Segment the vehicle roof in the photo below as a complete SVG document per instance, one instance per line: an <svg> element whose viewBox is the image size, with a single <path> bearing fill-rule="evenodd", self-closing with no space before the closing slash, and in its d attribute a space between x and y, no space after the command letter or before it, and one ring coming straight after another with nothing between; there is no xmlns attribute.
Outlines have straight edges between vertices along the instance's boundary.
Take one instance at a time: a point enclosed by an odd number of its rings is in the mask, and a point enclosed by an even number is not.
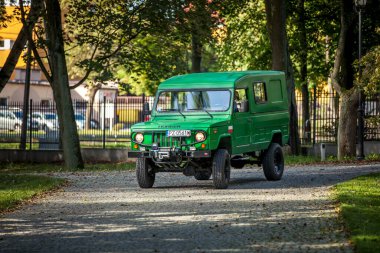
<svg viewBox="0 0 380 253"><path fill-rule="evenodd" d="M284 73L280 71L254 71L245 71L223 72L211 72L197 73L175 76L164 81L160 84L159 89L198 88L210 87L215 86L215 88L233 88L236 81L243 77L248 76L252 76L283 75Z"/></svg>

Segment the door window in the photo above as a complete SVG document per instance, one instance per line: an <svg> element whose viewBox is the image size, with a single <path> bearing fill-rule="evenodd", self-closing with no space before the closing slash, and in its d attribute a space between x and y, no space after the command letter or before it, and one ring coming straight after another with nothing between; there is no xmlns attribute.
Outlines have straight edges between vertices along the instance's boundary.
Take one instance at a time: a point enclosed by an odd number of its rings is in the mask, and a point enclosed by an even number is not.
<svg viewBox="0 0 380 253"><path fill-rule="evenodd" d="M248 91L248 89L236 89L234 95L234 112L248 112L249 110Z"/></svg>
<svg viewBox="0 0 380 253"><path fill-rule="evenodd" d="M253 85L253 89L255 101L257 104L262 103L263 103L267 102L267 98L266 91L265 83L263 82L255 82Z"/></svg>

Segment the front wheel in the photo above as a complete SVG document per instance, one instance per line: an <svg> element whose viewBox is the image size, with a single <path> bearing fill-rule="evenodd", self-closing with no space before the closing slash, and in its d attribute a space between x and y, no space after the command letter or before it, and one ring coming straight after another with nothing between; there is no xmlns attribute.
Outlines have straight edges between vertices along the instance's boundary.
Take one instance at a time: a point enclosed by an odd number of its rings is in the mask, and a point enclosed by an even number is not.
<svg viewBox="0 0 380 253"><path fill-rule="evenodd" d="M216 151L216 152L213 159L212 169L213 181L214 187L217 189L226 189L228 186L230 178L230 172L231 168L230 161L230 156L227 150L225 149L220 149Z"/></svg>
<svg viewBox="0 0 380 253"><path fill-rule="evenodd" d="M264 174L267 180L272 181L276 181L281 179L284 171L284 158L281 146L280 145L276 143L272 143L269 148L266 152L264 156L263 163L263 168Z"/></svg>
<svg viewBox="0 0 380 253"><path fill-rule="evenodd" d="M13 128L14 131L20 131L21 130L21 126L19 124L15 124Z"/></svg>
<svg viewBox="0 0 380 253"><path fill-rule="evenodd" d="M147 158L138 158L136 162L136 173L137 181L140 187L143 188L150 188L153 186L155 179L155 174Z"/></svg>

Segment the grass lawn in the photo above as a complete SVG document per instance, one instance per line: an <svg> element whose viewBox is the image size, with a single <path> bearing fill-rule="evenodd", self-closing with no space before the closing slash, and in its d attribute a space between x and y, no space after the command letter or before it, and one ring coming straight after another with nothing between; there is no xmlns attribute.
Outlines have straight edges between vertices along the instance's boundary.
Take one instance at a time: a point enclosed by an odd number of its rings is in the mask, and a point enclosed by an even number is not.
<svg viewBox="0 0 380 253"><path fill-rule="evenodd" d="M380 173L378 173L359 177L350 181L339 184L335 187L335 191L336 197L340 204L340 213L351 235L351 241L353 242L358 253L365 253L380 252Z"/></svg>
<svg viewBox="0 0 380 253"><path fill-rule="evenodd" d="M0 174L0 213L9 209L10 209L24 201L38 195L55 188L65 182L65 180L43 176L31 175L18 175Z"/></svg>
<svg viewBox="0 0 380 253"><path fill-rule="evenodd" d="M60 164L13 164L10 163L6 164L0 164L0 213L12 208L26 200L44 193L64 184L65 180L36 174L32 175L28 173L41 173L64 172L73 172L73 170L69 170ZM130 170L135 168L135 163L126 163L114 164L108 163L110 164L86 164L84 170L75 170L75 172L84 171L111 171Z"/></svg>
<svg viewBox="0 0 380 253"><path fill-rule="evenodd" d="M85 169L81 170L73 170L65 168L62 164L22 164L16 163L0 164L0 175L4 173L10 174L10 173L14 174L27 173L40 173L63 172L78 172L85 171L83 172L94 171L112 171L131 170L135 168L135 163L130 162L126 163L121 163L115 164L111 163L95 164L86 164Z"/></svg>

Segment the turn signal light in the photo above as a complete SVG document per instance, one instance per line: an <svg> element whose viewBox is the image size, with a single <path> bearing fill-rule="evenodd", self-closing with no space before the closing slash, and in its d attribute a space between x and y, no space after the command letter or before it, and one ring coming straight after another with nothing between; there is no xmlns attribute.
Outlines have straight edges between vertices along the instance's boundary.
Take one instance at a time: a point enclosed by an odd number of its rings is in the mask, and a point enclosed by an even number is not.
<svg viewBox="0 0 380 253"><path fill-rule="evenodd" d="M228 126L228 133L231 133L229 134L233 133L233 126Z"/></svg>
<svg viewBox="0 0 380 253"><path fill-rule="evenodd" d="M138 144L134 144L134 149L138 149L139 145L138 147Z"/></svg>
<svg viewBox="0 0 380 253"><path fill-rule="evenodd" d="M202 149L206 148L206 144L202 143L201 146Z"/></svg>

